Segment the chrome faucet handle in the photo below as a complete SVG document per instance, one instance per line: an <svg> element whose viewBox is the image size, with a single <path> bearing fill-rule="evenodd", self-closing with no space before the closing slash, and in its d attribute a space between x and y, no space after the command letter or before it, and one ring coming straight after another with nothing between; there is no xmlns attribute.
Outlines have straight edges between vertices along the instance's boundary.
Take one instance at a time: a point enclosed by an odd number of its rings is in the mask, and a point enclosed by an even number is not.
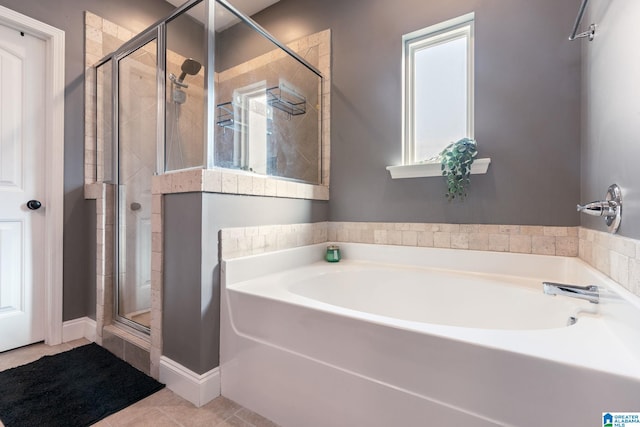
<svg viewBox="0 0 640 427"><path fill-rule="evenodd" d="M597 216L604 217L610 233L616 233L621 223L622 205L622 195L619 185L613 184L608 188L605 200L592 202L585 205L577 205L577 211L593 216Z"/></svg>
<svg viewBox="0 0 640 427"><path fill-rule="evenodd" d="M583 212L586 214L594 216L615 217L617 214L617 204L612 200L610 201L596 201L589 203L585 205L577 205L577 212Z"/></svg>

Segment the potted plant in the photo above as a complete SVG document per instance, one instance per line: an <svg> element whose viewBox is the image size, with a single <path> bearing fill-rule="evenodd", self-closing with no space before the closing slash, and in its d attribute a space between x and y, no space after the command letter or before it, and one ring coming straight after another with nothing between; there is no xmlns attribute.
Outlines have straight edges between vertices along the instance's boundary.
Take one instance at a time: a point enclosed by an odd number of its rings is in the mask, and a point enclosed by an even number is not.
<svg viewBox="0 0 640 427"><path fill-rule="evenodd" d="M470 182L471 167L477 155L477 144L475 140L468 138L464 138L450 144L440 153L442 175L446 177L448 191L445 195L450 202L457 197L462 200L466 197L467 187Z"/></svg>

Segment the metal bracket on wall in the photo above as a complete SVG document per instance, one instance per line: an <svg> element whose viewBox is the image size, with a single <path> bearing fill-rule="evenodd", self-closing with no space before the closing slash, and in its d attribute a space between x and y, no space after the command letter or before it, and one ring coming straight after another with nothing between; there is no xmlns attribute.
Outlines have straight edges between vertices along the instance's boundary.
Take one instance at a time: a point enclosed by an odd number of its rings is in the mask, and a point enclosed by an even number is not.
<svg viewBox="0 0 640 427"><path fill-rule="evenodd" d="M588 37L589 41L593 41L595 36L596 28L596 24L593 23L590 25L588 30L577 34L578 30L588 3L588 0L583 0L578 13L571 35L569 36L569 40L572 41L579 38L583 38Z"/></svg>

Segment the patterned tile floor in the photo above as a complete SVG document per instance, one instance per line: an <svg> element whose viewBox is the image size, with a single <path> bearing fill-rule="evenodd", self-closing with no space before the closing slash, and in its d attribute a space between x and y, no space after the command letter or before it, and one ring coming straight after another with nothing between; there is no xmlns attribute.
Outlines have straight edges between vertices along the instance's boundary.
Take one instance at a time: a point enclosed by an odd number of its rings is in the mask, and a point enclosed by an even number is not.
<svg viewBox="0 0 640 427"><path fill-rule="evenodd" d="M190 427L205 426L228 427L278 427L274 423L226 398L222 397L217 398L199 409L166 388L102 420L94 425L98 427ZM89 343L86 339L82 339L51 347L44 344L37 344L2 353L0 353L0 371L32 362L43 356L59 353ZM0 427L4 426L0 421Z"/></svg>

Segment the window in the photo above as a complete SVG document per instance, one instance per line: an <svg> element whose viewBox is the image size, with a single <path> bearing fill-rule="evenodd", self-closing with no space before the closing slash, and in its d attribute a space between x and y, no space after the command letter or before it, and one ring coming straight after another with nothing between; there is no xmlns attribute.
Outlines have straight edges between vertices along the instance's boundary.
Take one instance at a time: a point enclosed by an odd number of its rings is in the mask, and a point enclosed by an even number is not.
<svg viewBox="0 0 640 427"><path fill-rule="evenodd" d="M448 144L465 137L473 138L473 31L474 13L466 15L407 34L403 38L403 91L404 95L403 120L404 127L403 134L404 164L412 164L426 160L438 154Z"/></svg>

